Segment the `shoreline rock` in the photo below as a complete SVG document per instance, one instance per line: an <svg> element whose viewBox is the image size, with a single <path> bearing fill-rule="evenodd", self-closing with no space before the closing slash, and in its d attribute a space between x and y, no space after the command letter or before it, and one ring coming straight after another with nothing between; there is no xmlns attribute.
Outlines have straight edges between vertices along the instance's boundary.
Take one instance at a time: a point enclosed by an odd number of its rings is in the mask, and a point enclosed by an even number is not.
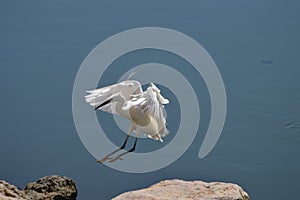
<svg viewBox="0 0 300 200"><path fill-rule="evenodd" d="M126 192L117 196L112 200L141 200L139 199L148 200L169 200L177 199L186 200L190 199L197 200L250 200L248 195L239 185L231 183L216 182L188 181L175 179L173 180L166 180L155 184L147 188ZM77 189L74 181L66 177L54 175L55 176L47 176L40 179L35 182L29 183L23 190L19 190L16 186L10 184L0 179L0 200L76 200L77 194Z"/></svg>
<svg viewBox="0 0 300 200"><path fill-rule="evenodd" d="M6 182L7 181L0 180L0 200L25 200L26 196L24 192L19 190L17 187Z"/></svg>
<svg viewBox="0 0 300 200"><path fill-rule="evenodd" d="M151 186L147 188L128 192L121 194L112 200L136 200L140 199L147 200L170 200L176 199L187 200L189 199L198 200L250 200L248 195L241 187L236 184L231 183L215 182L211 182L209 183L201 181L186 181L180 180L174 179L176 180L170 180L162 181Z"/></svg>
<svg viewBox="0 0 300 200"><path fill-rule="evenodd" d="M77 189L74 181L68 178L63 176L54 175L52 176L47 176L42 178L35 182L29 183L23 190L19 190L16 186L10 184L4 181L0 180L0 200L76 200L77 194Z"/></svg>

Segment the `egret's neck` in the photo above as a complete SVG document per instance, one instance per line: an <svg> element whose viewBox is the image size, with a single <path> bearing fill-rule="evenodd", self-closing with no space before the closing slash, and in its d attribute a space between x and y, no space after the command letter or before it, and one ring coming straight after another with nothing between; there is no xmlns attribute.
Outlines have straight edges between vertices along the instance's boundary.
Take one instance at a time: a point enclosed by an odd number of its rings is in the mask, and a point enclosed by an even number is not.
<svg viewBox="0 0 300 200"><path fill-rule="evenodd" d="M118 96L113 99L116 101L116 106L115 110L122 116L126 117L126 118L130 119L129 112L124 110L122 107L124 106L125 102L124 98L122 98L122 97L118 95Z"/></svg>

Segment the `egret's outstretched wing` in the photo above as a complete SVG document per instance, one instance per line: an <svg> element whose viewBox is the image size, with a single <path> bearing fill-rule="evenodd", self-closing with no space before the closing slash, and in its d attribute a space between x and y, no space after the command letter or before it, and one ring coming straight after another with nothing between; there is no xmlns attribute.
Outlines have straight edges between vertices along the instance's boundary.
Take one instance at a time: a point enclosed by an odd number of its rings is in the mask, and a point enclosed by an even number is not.
<svg viewBox="0 0 300 200"><path fill-rule="evenodd" d="M115 110L116 104L117 102L110 101L112 98L118 96L122 98L125 102L129 100L131 96L132 95L142 93L142 91L141 84L137 81L132 80L128 80L119 83L101 88L89 91L86 92L91 93L85 96L85 98L86 102L90 104L92 106L96 107L103 104L104 102L104 105L98 108L100 109L107 112L118 114Z"/></svg>

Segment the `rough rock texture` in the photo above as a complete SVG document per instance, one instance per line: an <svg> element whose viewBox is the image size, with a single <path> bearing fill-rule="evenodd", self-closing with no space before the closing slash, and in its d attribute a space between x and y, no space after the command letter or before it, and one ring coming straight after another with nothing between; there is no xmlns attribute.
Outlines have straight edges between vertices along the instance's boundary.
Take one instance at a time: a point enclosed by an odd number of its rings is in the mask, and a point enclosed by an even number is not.
<svg viewBox="0 0 300 200"><path fill-rule="evenodd" d="M26 196L23 191L19 191L17 187L6 182L2 180L0 180L0 200L23 200L27 197Z"/></svg>
<svg viewBox="0 0 300 200"><path fill-rule="evenodd" d="M65 177L57 176L49 176L39 179L37 182L29 183L24 189L25 194L30 198L27 199L36 200L75 200L77 195L77 190L75 184L72 180Z"/></svg>
<svg viewBox="0 0 300 200"><path fill-rule="evenodd" d="M30 183L21 191L16 187L5 182L0 180L0 200L75 200L77 195L77 190L74 181L66 177L54 175L55 176L48 176L40 179L36 182Z"/></svg>
<svg viewBox="0 0 300 200"><path fill-rule="evenodd" d="M200 181L194 181L172 180L167 180L158 183L148 188L124 193L114 198L113 200L136 200L140 199L147 200L172 200L176 199L185 200L191 199L196 200L249 200L248 194L239 186L235 184L229 183L214 182L208 183Z"/></svg>

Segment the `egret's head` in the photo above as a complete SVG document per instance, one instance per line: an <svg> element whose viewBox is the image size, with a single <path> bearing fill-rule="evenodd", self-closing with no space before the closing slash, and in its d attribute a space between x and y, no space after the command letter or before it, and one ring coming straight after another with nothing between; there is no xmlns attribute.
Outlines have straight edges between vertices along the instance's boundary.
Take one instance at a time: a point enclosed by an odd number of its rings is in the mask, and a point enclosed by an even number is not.
<svg viewBox="0 0 300 200"><path fill-rule="evenodd" d="M128 81L124 81L124 84L128 87L132 87L136 85L136 81L132 80L126 80Z"/></svg>
<svg viewBox="0 0 300 200"><path fill-rule="evenodd" d="M129 87L132 92L133 90L133 94L134 93L139 90L140 86L140 83L138 81L132 80L126 80L128 81L124 81L123 84L125 84L125 85L128 89Z"/></svg>

